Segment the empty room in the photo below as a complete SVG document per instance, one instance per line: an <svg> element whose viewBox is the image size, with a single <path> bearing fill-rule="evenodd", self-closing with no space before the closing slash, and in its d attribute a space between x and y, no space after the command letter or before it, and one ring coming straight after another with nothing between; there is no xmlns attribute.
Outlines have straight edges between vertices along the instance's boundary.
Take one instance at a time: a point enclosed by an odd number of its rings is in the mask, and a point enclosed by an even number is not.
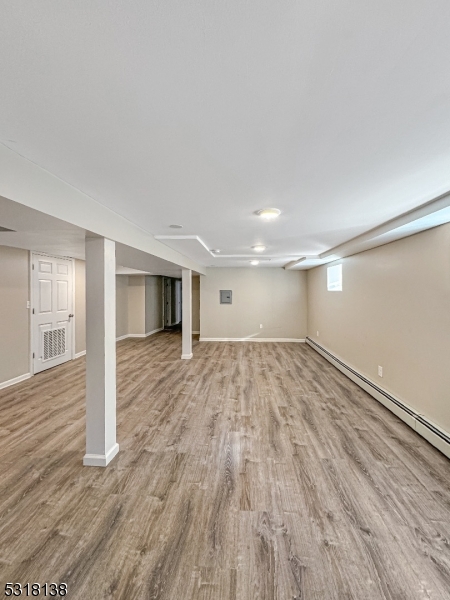
<svg viewBox="0 0 450 600"><path fill-rule="evenodd" d="M320 2L260 0L122 1L3 1L0 15L0 597L64 597L81 600L450 600L450 5L446 2Z"/></svg>

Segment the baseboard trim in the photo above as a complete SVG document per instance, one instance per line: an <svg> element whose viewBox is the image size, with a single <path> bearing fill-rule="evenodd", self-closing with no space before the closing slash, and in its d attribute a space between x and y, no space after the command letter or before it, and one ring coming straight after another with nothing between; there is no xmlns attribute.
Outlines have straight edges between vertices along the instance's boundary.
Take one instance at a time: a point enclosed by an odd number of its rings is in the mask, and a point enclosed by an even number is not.
<svg viewBox="0 0 450 600"><path fill-rule="evenodd" d="M189 354L182 354L181 359L188 360L193 358L193 353Z"/></svg>
<svg viewBox="0 0 450 600"><path fill-rule="evenodd" d="M147 337L151 335L155 334L161 331L163 331L164 328L162 327L160 328L158 328L145 334L145 337Z"/></svg>
<svg viewBox="0 0 450 600"><path fill-rule="evenodd" d="M116 337L116 342L119 341L126 339L131 336L128 335L130 334L126 334L118 337Z"/></svg>
<svg viewBox="0 0 450 600"><path fill-rule="evenodd" d="M120 341L125 339L134 338L145 338L158 332L163 331L164 327L160 327L162 328L159 328L144 334L127 334L120 336L116 338L116 341Z"/></svg>
<svg viewBox="0 0 450 600"><path fill-rule="evenodd" d="M200 337L200 342L277 342L300 343L305 343L305 339L289 338L210 338Z"/></svg>
<svg viewBox="0 0 450 600"><path fill-rule="evenodd" d="M450 458L450 434L429 420L409 406L401 400L395 397L369 379L358 372L325 348L310 338L306 337L306 343L350 379L365 391L382 404L423 437L447 457Z"/></svg>
<svg viewBox="0 0 450 600"><path fill-rule="evenodd" d="M3 389L16 384L24 381L28 379L32 376L31 373L27 373L22 375L0 383L0 389Z"/></svg>
<svg viewBox="0 0 450 600"><path fill-rule="evenodd" d="M200 335L200 331L192 331L192 334L196 335Z"/></svg>
<svg viewBox="0 0 450 600"><path fill-rule="evenodd" d="M119 445L116 443L109 451L106 455L92 454L85 454L83 461L83 466L106 467L119 452Z"/></svg>
<svg viewBox="0 0 450 600"><path fill-rule="evenodd" d="M116 338L116 342L119 341L130 338L144 338L163 330L163 328L159 328L145 334L127 334L120 336ZM76 359L86 355L86 350L84 350L80 352L75 354L74 359Z"/></svg>

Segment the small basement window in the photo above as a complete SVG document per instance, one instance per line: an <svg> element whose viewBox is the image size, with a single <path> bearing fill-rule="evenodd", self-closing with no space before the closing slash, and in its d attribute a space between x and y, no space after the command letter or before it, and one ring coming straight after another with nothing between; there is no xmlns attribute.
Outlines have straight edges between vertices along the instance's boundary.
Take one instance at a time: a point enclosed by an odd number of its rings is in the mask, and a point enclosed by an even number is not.
<svg viewBox="0 0 450 600"><path fill-rule="evenodd" d="M342 264L337 264L339 265L334 265L327 268L327 291L342 291Z"/></svg>

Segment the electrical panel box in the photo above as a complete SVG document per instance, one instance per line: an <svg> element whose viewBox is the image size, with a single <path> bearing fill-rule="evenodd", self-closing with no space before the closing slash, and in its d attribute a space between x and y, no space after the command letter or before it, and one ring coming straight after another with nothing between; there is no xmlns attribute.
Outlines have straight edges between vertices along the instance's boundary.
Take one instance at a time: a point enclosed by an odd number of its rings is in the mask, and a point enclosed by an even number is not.
<svg viewBox="0 0 450 600"><path fill-rule="evenodd" d="M232 291L230 290L220 290L220 304L232 304Z"/></svg>

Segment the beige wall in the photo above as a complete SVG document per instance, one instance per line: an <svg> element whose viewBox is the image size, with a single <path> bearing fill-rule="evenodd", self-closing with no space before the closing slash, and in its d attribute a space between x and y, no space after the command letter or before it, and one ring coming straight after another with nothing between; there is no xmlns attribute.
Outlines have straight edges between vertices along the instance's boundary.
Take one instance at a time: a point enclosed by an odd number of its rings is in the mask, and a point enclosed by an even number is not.
<svg viewBox="0 0 450 600"><path fill-rule="evenodd" d="M195 333L200 331L200 276L193 276L192 279L192 329Z"/></svg>
<svg viewBox="0 0 450 600"><path fill-rule="evenodd" d="M286 271L281 268L258 268L253 269L245 268L209 268L200 281L200 295L201 315L200 324L201 338L278 338L303 339L306 335L307 312L306 275L304 271ZM220 305L218 292L222 289L231 289L233 294L232 305Z"/></svg>
<svg viewBox="0 0 450 600"><path fill-rule="evenodd" d="M308 272L308 335L345 362L449 432L450 430L450 225L448 224L342 260L343 268L343 292L328 292L326 284L326 266L316 268ZM383 367L383 378L377 375L378 364Z"/></svg>
<svg viewBox="0 0 450 600"><path fill-rule="evenodd" d="M10 380L30 372L29 329L29 309L27 309L27 302L30 298L29 291L29 251L0 246L0 383Z"/></svg>
<svg viewBox="0 0 450 600"><path fill-rule="evenodd" d="M75 351L78 353L86 350L86 308L85 285L85 261L75 260L75 324ZM120 337L128 334L128 276L118 275L116 278L116 336Z"/></svg>
<svg viewBox="0 0 450 600"><path fill-rule="evenodd" d="M137 276L116 275L116 336L121 337L129 334L140 335L150 332L163 326L162 321L162 278L154 276L149 277ZM76 260L75 265L76 280L75 289L76 331L76 353L86 350L85 321L85 261Z"/></svg>
<svg viewBox="0 0 450 600"><path fill-rule="evenodd" d="M75 331L75 354L79 353L86 350L86 289L85 282L86 278L85 269L85 261L81 260L75 260Z"/></svg>
<svg viewBox="0 0 450 600"><path fill-rule="evenodd" d="M128 276L124 275L117 275L116 278L116 337L120 337L128 335Z"/></svg>
<svg viewBox="0 0 450 600"><path fill-rule="evenodd" d="M132 335L145 335L145 276L130 276L128 279L128 333Z"/></svg>
<svg viewBox="0 0 450 600"><path fill-rule="evenodd" d="M163 327L163 309L162 286L162 277L158 276L145 276L145 332L149 333Z"/></svg>

